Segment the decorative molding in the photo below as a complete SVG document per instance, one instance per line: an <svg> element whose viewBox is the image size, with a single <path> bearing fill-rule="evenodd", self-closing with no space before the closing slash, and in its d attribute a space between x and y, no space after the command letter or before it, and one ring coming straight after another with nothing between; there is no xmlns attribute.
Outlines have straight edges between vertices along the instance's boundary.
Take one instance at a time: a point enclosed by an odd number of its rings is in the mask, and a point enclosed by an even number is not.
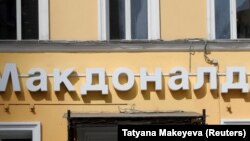
<svg viewBox="0 0 250 141"><path fill-rule="evenodd" d="M207 45L207 51L221 51L221 52L225 51L229 52L242 51L250 51L250 40L213 40L209 41L199 40L187 40L165 41L150 41L147 40L143 41L82 41L76 42L78 41L0 41L0 53L9 52L189 52L191 51L204 52L205 41Z"/></svg>

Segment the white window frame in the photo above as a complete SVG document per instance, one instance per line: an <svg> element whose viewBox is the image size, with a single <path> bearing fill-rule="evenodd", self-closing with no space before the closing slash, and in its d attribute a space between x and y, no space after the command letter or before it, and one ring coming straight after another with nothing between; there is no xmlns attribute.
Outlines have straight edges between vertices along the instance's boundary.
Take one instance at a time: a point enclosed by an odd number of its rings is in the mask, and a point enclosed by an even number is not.
<svg viewBox="0 0 250 141"><path fill-rule="evenodd" d="M250 125L250 119L221 119L221 124L226 125Z"/></svg>
<svg viewBox="0 0 250 141"><path fill-rule="evenodd" d="M49 40L49 17L48 13L49 9L48 10L49 5L48 0L38 0L38 15L39 19L38 20L39 36L39 40ZM22 24L21 17L21 0L16 0L16 16L17 34L17 40L22 40L22 28L21 22Z"/></svg>
<svg viewBox="0 0 250 141"><path fill-rule="evenodd" d="M216 39L215 22L215 0L207 0L207 6L208 4L207 13L207 24L208 34L208 38L212 40ZM230 35L230 39L237 39L237 22L236 24L237 19L236 14L236 0L229 0L230 2Z"/></svg>
<svg viewBox="0 0 250 141"><path fill-rule="evenodd" d="M147 8L148 18L148 40L156 40L160 39L160 21L159 0L147 0L148 4L148 10ZM99 40L110 40L109 31L109 0L98 0L98 24ZM125 40L131 40L131 8L130 6L131 0L125 0L125 30L126 28L125 35Z"/></svg>
<svg viewBox="0 0 250 141"><path fill-rule="evenodd" d="M40 122L0 122L0 132L3 131L17 131L15 132L22 131L31 131L32 133L32 141L41 141L41 127ZM13 134L10 136L14 136Z"/></svg>

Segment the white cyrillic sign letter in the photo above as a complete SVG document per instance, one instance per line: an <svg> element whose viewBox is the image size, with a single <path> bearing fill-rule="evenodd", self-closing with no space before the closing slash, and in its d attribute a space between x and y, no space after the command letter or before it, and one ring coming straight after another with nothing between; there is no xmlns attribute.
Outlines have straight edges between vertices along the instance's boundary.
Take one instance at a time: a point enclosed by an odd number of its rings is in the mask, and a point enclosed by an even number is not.
<svg viewBox="0 0 250 141"><path fill-rule="evenodd" d="M134 81L134 75L132 71L130 69L126 68L119 68L117 69L113 72L112 79L113 85L116 90L123 91L127 91L131 89L133 87L135 79ZM126 75L127 77L127 82L123 84L122 85L119 81L119 76L121 75Z"/></svg>
<svg viewBox="0 0 250 141"><path fill-rule="evenodd" d="M11 77L12 84L13 86L13 90L17 92L20 92L21 91L20 84L18 76L18 72L17 69L16 64L9 63L5 65L4 71L2 75L2 79L0 76L0 92L2 92L6 91L6 87L9 79Z"/></svg>
<svg viewBox="0 0 250 141"><path fill-rule="evenodd" d="M209 75L210 87L211 90L216 90L217 88L217 71L215 67L199 67L197 70L197 81L195 85L194 84L194 89L196 90L201 88L204 84L205 82L204 78L205 80L205 75Z"/></svg>
<svg viewBox="0 0 250 141"><path fill-rule="evenodd" d="M162 90L162 72L160 68L156 68L155 71L155 73L153 74L148 74L146 70L146 68L141 68L140 71L141 88L142 92L143 91L147 90L147 82L154 82L155 84L155 90Z"/></svg>
<svg viewBox="0 0 250 141"><path fill-rule="evenodd" d="M28 80L26 82L27 87L29 91L33 92L40 91L38 90L43 91L47 91L47 74L43 69L37 68L33 68L28 72L29 76ZM37 81L39 81L39 84L35 85L37 84L33 84ZM35 75L38 74L40 75Z"/></svg>
<svg viewBox="0 0 250 141"><path fill-rule="evenodd" d="M244 67L227 67L226 76L226 83L222 84L222 93L227 93L229 89L241 89L242 93L248 93L249 91L249 85L247 83L246 72L246 68ZM234 82L234 75L238 75L239 80L237 81L239 82Z"/></svg>
<svg viewBox="0 0 250 141"><path fill-rule="evenodd" d="M62 74L59 69L54 69L54 91L58 91L57 92L61 90L60 87L62 83L64 84L68 91L73 92L71 91L75 91L75 89L71 82L70 82L68 78L70 74L71 75L74 71L74 69L73 68L70 68L66 69Z"/></svg>
<svg viewBox="0 0 250 141"><path fill-rule="evenodd" d="M170 72L171 77L169 78L168 85L171 90L176 91L181 89L184 90L188 90L189 88L189 82L188 73L186 69L182 67L177 67L173 68ZM176 83L177 79L178 80L182 81L180 83Z"/></svg>
<svg viewBox="0 0 250 141"><path fill-rule="evenodd" d="M105 84L105 69L103 68L87 68L86 71L86 81L85 85L82 85L81 88L81 94L83 95L87 95L87 92L90 91L101 91L103 96L108 94L108 85ZM94 85L93 84L93 75L97 75L99 79L99 83Z"/></svg>

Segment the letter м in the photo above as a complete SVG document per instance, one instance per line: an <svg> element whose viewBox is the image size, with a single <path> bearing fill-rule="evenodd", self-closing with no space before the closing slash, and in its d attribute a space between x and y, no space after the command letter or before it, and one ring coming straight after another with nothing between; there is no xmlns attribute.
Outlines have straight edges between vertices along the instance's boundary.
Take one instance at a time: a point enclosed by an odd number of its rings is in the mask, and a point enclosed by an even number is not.
<svg viewBox="0 0 250 141"><path fill-rule="evenodd" d="M6 91L6 89L8 81L10 78L11 77L12 84L13 86L13 90L17 92L20 92L21 91L20 84L18 76L18 72L17 69L16 64L12 63L7 63L4 68L4 70L1 78L1 75L0 78L0 92L2 92Z"/></svg>

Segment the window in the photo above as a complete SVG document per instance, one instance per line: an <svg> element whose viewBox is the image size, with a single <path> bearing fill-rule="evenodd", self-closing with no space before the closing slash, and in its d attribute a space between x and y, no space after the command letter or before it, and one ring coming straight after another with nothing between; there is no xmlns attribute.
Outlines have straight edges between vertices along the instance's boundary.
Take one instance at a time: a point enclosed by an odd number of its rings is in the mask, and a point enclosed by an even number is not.
<svg viewBox="0 0 250 141"><path fill-rule="evenodd" d="M41 131L40 122L4 122L0 122L0 141L41 141Z"/></svg>
<svg viewBox="0 0 250 141"><path fill-rule="evenodd" d="M159 0L99 0L99 40L137 40L144 39L155 40L160 38L159 23Z"/></svg>
<svg viewBox="0 0 250 141"><path fill-rule="evenodd" d="M0 0L0 40L21 40L32 39L38 40L36 39L43 40L48 40L48 0Z"/></svg>
<svg viewBox="0 0 250 141"><path fill-rule="evenodd" d="M207 8L211 11L208 11L209 17L208 22L210 37L212 39L235 39L250 38L250 0L208 0L208 4L210 8Z"/></svg>
<svg viewBox="0 0 250 141"><path fill-rule="evenodd" d="M162 112L136 112L130 111L132 112L118 113L72 113L69 109L67 113L63 117L67 117L68 125L68 141L101 141L105 140L110 141L118 141L117 134L119 124L120 125L205 125L206 122L205 117L206 117L205 110L203 110L203 114L192 112Z"/></svg>

